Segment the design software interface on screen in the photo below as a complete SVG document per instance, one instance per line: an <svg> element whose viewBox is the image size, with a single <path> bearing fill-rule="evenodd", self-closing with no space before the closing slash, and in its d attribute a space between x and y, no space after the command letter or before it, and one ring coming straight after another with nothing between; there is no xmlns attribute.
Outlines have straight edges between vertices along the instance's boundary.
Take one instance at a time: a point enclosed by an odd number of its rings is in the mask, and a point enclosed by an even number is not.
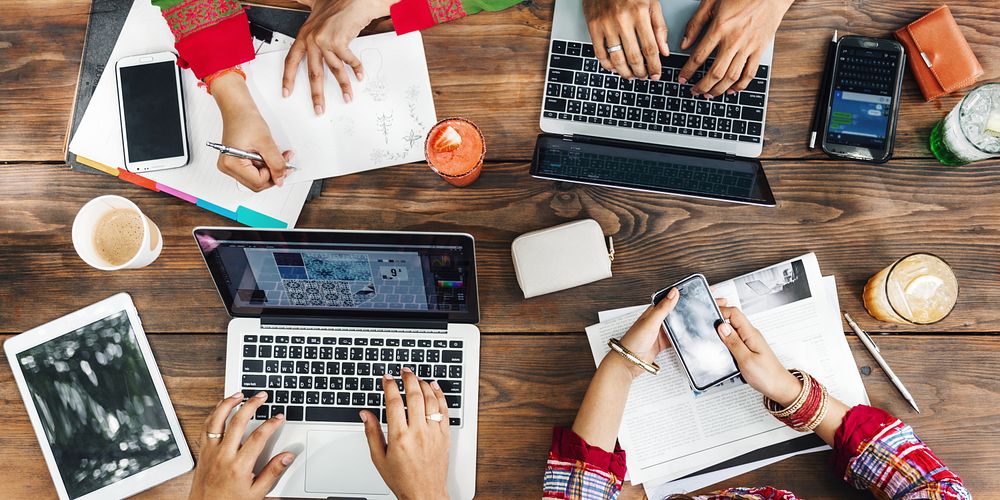
<svg viewBox="0 0 1000 500"><path fill-rule="evenodd" d="M466 267L460 246L410 246L404 247L374 244L284 244L279 248L254 242L226 242L218 250L230 280L231 291L234 295L234 307L371 309L375 310L466 311Z"/></svg>

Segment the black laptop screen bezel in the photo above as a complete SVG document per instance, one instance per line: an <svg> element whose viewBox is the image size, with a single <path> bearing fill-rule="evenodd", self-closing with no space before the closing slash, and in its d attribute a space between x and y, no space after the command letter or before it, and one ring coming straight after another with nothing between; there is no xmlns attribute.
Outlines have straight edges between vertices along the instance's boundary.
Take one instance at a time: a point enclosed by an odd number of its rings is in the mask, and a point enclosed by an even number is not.
<svg viewBox="0 0 1000 500"><path fill-rule="evenodd" d="M776 202L760 161L756 159L674 147L579 135L565 136L555 134L541 133L537 138L529 175L542 179L580 183L659 193L710 200L733 202L759 206L774 207ZM549 141L570 141L584 149L590 145L668 154L692 158L712 158L725 160L752 166L761 192L761 199L675 190L662 189L619 182L602 180L592 180L576 177L540 172L540 155Z"/></svg>
<svg viewBox="0 0 1000 500"><path fill-rule="evenodd" d="M256 318L277 317L283 318L380 319L445 321L449 323L463 323L476 324L480 321L474 238L468 233L385 232L323 230L279 230L209 227L197 227L192 232L219 293L231 317L252 317ZM210 243L214 241L242 241L277 244L285 243L306 244L374 244L403 247L416 245L453 246L462 247L462 254L468 257L466 296L466 310L446 312L424 311L349 310L294 308L246 308L234 309L234 298L229 292L226 272L221 263L221 258Z"/></svg>

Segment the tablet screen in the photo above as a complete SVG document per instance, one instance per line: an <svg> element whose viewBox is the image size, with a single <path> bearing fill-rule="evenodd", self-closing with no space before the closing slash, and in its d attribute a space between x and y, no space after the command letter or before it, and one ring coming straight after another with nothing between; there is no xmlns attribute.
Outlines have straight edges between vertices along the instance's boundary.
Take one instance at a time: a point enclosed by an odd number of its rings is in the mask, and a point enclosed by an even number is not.
<svg viewBox="0 0 1000 500"><path fill-rule="evenodd" d="M67 493L72 499L82 496L179 456L180 451L166 416L126 311L122 311L22 352L17 357Z"/></svg>

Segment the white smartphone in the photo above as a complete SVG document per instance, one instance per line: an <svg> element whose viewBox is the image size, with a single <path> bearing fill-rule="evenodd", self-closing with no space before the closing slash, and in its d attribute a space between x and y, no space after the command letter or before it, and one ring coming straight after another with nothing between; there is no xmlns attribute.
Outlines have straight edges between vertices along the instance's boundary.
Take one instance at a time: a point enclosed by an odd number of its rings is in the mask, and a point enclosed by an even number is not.
<svg viewBox="0 0 1000 500"><path fill-rule="evenodd" d="M125 164L127 170L135 173L180 167L188 164L189 154L180 69L177 65L177 56L170 51L122 58L116 64L118 97Z"/></svg>

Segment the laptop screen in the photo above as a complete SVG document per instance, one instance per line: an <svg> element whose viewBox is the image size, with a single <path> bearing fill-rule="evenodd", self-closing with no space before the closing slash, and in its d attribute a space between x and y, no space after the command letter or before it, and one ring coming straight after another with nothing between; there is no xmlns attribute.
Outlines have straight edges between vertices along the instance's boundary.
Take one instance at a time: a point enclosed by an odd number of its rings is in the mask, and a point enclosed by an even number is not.
<svg viewBox="0 0 1000 500"><path fill-rule="evenodd" d="M226 306L233 316L309 316L370 318L420 318L446 320L450 322L478 322L478 314L473 239L470 235L435 233L382 233L339 231L282 231L198 228L194 234Z"/></svg>

